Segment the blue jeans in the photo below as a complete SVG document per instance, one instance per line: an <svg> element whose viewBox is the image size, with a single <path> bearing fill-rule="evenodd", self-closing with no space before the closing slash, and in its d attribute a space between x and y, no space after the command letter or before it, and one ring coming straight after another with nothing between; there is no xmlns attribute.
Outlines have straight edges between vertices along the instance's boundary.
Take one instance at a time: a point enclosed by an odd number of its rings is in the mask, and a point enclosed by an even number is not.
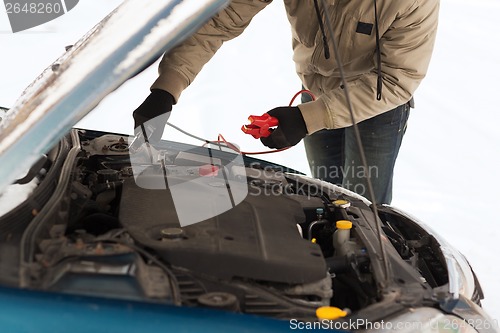
<svg viewBox="0 0 500 333"><path fill-rule="evenodd" d="M314 177L339 185L366 197L370 200L365 176L370 176L374 191L377 204L390 203L392 199L392 183L394 166L406 128L411 104L407 103L394 109L359 123L358 126L368 165L368 171L363 167L356 141L353 127L331 130L322 130L305 137L304 142L311 172Z"/></svg>

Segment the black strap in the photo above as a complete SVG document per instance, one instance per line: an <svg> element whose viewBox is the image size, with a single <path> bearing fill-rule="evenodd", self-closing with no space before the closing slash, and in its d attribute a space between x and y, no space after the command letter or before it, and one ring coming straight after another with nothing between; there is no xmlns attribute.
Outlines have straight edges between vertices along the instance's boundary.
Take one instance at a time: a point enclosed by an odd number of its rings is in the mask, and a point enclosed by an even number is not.
<svg viewBox="0 0 500 333"><path fill-rule="evenodd" d="M380 39L379 24L377 7L376 0L373 0L374 4L375 17L375 21L376 43L377 65L377 100L381 101L382 91L382 81L381 60Z"/></svg>
<svg viewBox="0 0 500 333"><path fill-rule="evenodd" d="M315 9L320 28L322 35L324 50L325 59L329 59L330 57L330 53L329 48L328 41L325 30L323 20L319 6L318 1L314 0Z"/></svg>

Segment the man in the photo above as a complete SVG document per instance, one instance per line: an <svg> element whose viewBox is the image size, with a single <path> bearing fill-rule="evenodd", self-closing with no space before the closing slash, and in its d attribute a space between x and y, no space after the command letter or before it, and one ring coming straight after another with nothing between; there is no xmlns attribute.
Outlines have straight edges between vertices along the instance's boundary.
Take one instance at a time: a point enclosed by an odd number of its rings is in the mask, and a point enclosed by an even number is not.
<svg viewBox="0 0 500 333"><path fill-rule="evenodd" d="M295 145L304 138L307 155L313 176L341 185L367 196L365 176L369 175L373 183L376 203L390 203L392 196L392 179L394 165L405 130L413 94L426 73L432 53L437 28L439 0L283 0L292 29L292 43L297 72L304 86L318 98L313 101L306 101L297 107L279 107L267 112L278 119L279 125L270 136L261 140L267 147L278 148ZM160 139L169 112L187 87L224 42L240 35L257 13L269 4L272 0L233 0L227 8L207 23L196 33L163 57L159 67L159 78L152 84L150 96L134 111L135 129L154 118L154 139ZM363 145L366 153L368 168L363 167L356 144L349 107L345 92L348 89L355 121L359 126ZM339 47L340 59L333 57L333 40ZM345 83L341 80L339 62L345 73Z"/></svg>

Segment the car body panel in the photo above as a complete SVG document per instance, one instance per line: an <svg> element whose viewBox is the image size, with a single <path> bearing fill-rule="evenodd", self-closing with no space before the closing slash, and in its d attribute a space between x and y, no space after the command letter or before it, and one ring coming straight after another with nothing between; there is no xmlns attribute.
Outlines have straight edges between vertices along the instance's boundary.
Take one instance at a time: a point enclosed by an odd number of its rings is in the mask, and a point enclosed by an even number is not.
<svg viewBox="0 0 500 333"><path fill-rule="evenodd" d="M224 311L194 308L183 308L166 305L123 301L31 291L23 291L16 289L0 288L0 321L3 332L13 332L22 333L43 331L52 333L75 332L105 332L118 331L123 333L132 332L151 332L158 331L181 332L289 332L288 322L275 320L263 317L235 314Z"/></svg>

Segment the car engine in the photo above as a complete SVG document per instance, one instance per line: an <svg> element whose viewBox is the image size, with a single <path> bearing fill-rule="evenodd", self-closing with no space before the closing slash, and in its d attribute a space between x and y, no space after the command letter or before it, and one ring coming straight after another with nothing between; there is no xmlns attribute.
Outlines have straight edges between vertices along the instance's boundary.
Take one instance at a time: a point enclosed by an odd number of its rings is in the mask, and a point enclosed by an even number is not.
<svg viewBox="0 0 500 333"><path fill-rule="evenodd" d="M75 129L66 144L64 163L58 171L59 180L48 203L51 207L34 217L37 223L30 223L23 236L19 285L23 287L75 294L219 309L282 318L314 320L317 307L334 306L352 313L377 303L380 299L382 268L373 258L379 246L373 230L373 219L368 201L329 183L309 180L295 171L267 162L239 155L216 144L216 149L166 142L154 148L156 159L131 156L126 136ZM434 242L415 226L409 228L389 212L382 211L384 238L391 246L390 258L400 277L397 283L413 286L419 301L431 288L446 284L447 277L443 259L433 250ZM242 158L241 163L235 163L236 156Z"/></svg>

